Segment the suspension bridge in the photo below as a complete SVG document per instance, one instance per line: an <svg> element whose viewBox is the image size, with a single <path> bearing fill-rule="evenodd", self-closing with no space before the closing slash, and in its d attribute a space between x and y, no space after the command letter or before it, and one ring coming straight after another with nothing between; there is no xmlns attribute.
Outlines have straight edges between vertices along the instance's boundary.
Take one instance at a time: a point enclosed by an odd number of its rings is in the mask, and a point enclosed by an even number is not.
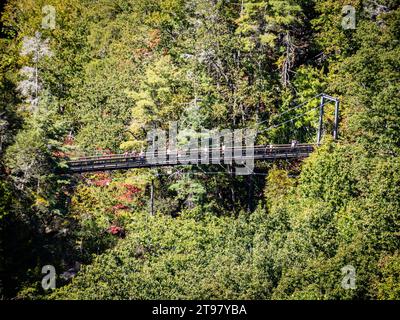
<svg viewBox="0 0 400 320"><path fill-rule="evenodd" d="M326 104L333 103L335 107L334 112L333 137L336 141L338 137L339 109L339 100L323 93L321 93L310 99L279 114L279 117L306 106L315 99L320 98L319 105L289 119L270 126L265 129L258 131L257 134L277 128L302 117L315 110L319 109L319 113L316 143L302 143L257 145L249 149L235 146L225 146L221 143L215 144L203 149L191 149L190 152L175 149L162 152L159 151L153 152L151 157L143 153L139 154L134 153L114 154L100 155L81 157L68 161L68 170L72 173L79 173L130 169L135 168L152 168L183 165L187 164L191 165L214 164L230 164L234 163L246 166L247 161L268 161L302 159L308 157L321 142L323 131L323 120ZM266 120L261 122L257 123L257 127L261 125L270 120Z"/></svg>

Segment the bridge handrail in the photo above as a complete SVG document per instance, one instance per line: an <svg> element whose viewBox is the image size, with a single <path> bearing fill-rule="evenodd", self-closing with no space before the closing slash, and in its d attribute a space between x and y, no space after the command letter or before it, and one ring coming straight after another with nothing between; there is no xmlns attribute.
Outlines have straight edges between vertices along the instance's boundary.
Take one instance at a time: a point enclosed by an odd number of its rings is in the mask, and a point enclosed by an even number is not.
<svg viewBox="0 0 400 320"><path fill-rule="evenodd" d="M109 154L97 156L91 156L75 158L68 161L69 164L80 163L86 161L107 160L111 160L111 159L115 160L130 159L130 158L135 159L140 159L146 156L142 155L129 153L127 154ZM265 150L263 149L272 150L297 149L301 149L305 148L314 147L314 144L298 144L293 147L289 144L272 144L270 145L263 145L255 146L253 150ZM210 152L217 150L223 151L221 147L219 148L208 148L207 151ZM225 152L228 150L235 150L235 147L226 147ZM156 155L163 154L169 154L163 151L162 153L155 152ZM203 151L203 149L191 149L194 150ZM183 150L177 149L173 151L185 151Z"/></svg>

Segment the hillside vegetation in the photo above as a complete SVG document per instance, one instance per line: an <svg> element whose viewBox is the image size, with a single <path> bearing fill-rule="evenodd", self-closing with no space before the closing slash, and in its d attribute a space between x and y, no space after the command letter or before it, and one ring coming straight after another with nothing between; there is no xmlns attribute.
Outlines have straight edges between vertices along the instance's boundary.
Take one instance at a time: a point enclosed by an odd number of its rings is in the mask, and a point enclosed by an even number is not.
<svg viewBox="0 0 400 320"><path fill-rule="evenodd" d="M0 297L23 299L400 299L400 117L399 64L400 6L396 0L256 0L8 0L2 9L0 48L0 266L1 270ZM340 136L338 141L332 140L333 105L327 105L323 141L314 153L302 162L259 163L256 176L231 176L219 166L189 166L172 169L145 169L77 175L65 174L66 158L110 150L115 153L140 151L147 146L146 134L154 128L168 130L169 122L176 121L180 130L191 133L206 129L258 128L257 144L288 143L291 139L315 143L318 110L271 130L265 130L272 124L291 119L318 105L320 99L311 99L323 92L340 99ZM43 265L53 265L57 271L57 289L44 291L41 286ZM354 266L356 288L344 290L342 268ZM354 6L356 14L355 29L343 27L344 5ZM42 27L46 4L55 7L55 27ZM150 183L155 183L155 216L149 216ZM71 268L77 273L72 279L59 276ZM289 111L281 119L277 115L303 102L303 108Z"/></svg>

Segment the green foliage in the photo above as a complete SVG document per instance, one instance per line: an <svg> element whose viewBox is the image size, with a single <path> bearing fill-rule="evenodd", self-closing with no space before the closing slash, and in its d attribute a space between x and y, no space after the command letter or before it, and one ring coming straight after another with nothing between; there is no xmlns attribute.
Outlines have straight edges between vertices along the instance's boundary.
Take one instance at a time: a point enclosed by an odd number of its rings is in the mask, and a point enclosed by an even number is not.
<svg viewBox="0 0 400 320"><path fill-rule="evenodd" d="M9 209L11 206L12 196L11 192L7 183L3 181L0 181L0 192L1 196L0 201L0 220L4 218L8 213L9 215Z"/></svg>
<svg viewBox="0 0 400 320"><path fill-rule="evenodd" d="M279 299L319 299L392 298L397 296L395 284L398 268L395 257L380 259L381 254L396 254L399 244L397 235L400 204L395 196L386 190L396 193L400 180L398 164L384 158L367 161L362 157L362 151L347 146L326 145L308 160L296 185L286 177L283 170L271 170L266 189L268 211L260 207L249 217L243 213L237 219L207 218L197 221L187 217L173 219L162 216L150 218L137 214L127 226L128 237L115 248L101 256L68 286L57 292L52 298L102 299L106 297L144 299L167 298L211 299L215 298L238 299L270 298ZM357 290L344 290L341 286L343 276L340 269L347 265L356 267ZM390 288L390 296L385 294L384 288ZM102 269L105 265L110 268L108 273ZM141 254L125 255L139 251ZM343 163L336 159L346 159Z"/></svg>
<svg viewBox="0 0 400 320"><path fill-rule="evenodd" d="M383 299L398 300L400 295L399 279L400 275L400 265L399 254L397 251L395 254L383 257L379 262L380 270L379 277L376 281L377 299Z"/></svg>
<svg viewBox="0 0 400 320"><path fill-rule="evenodd" d="M398 72L400 10L397 1L341 1L270 0L266 1L154 0L47 1L9 0L1 17L3 29L0 38L0 187L1 269L11 277L5 281L4 297L27 299L386 299L399 298L400 131ZM268 176L236 177L219 173L215 166L177 168L179 172L141 170L74 177L63 175L65 157L107 149L118 151L139 151L147 146L146 135L152 128L167 130L169 122L177 121L181 136L198 137L198 129L258 128L258 143L288 143L292 138L304 142L314 141L318 112L303 113L317 106L319 101L309 99L324 91L341 99L340 142L329 139L333 118L332 105L326 106L323 144L302 165L279 163L261 166ZM32 110L17 89L23 80L20 70L33 64L32 56L20 54L24 39L33 37L38 30L51 53L35 67L39 74L38 109ZM44 295L39 283L41 266L52 263L60 270L66 270L77 262L83 262L83 268L73 280L49 295ZM41 29L42 9L44 4L55 6L57 15L55 30ZM353 5L357 13L356 30L345 30L341 25L343 5ZM343 290L341 268L351 264L356 270L356 290ZM155 186L154 207L157 216L148 217L149 188L152 180ZM127 235L111 233L113 227L122 228ZM304 102L303 107L289 112L291 106ZM272 130L268 127L298 117Z"/></svg>
<svg viewBox="0 0 400 320"><path fill-rule="evenodd" d="M82 275L73 280L70 285L55 292L50 298L65 299L100 299L110 297L121 299L157 299L161 298L170 299L189 298L208 299L241 297L246 298L266 297L263 292L267 293L268 289L262 287L264 278L260 272L253 275L248 272L248 268L252 266L250 246L249 228L242 221L227 220L213 217L209 217L200 222L192 219L172 218L164 216L158 216L150 218L144 215L137 215L132 220L128 228L129 232L128 237L109 252L97 257L92 265L85 267ZM228 231L227 226L234 232Z"/></svg>

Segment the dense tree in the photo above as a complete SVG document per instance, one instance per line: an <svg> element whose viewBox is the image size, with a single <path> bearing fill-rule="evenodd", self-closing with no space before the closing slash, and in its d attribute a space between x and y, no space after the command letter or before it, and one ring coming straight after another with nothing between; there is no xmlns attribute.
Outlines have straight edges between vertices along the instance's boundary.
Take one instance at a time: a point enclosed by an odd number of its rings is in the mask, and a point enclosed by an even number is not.
<svg viewBox="0 0 400 320"><path fill-rule="evenodd" d="M2 8L0 46L0 187L1 271L4 297L66 299L158 299L394 299L399 298L399 158L400 138L399 55L400 10L397 1L271 0L260 1L172 0L84 0L52 1L11 0ZM178 143L202 136L199 132L226 129L253 128L258 131L257 143L287 143L292 139L314 143L318 112L311 110L318 105L317 93L326 92L341 99L340 141L331 141L330 134L333 118L333 105L326 106L323 144L302 164L281 162L260 165L266 176L235 177L214 166L185 166L172 171L163 169L91 174L73 177L64 174L66 158L108 150L115 152L140 151L148 147L147 134L154 129L167 130L173 120L179 130ZM49 294L40 288L41 266L55 264L58 274L80 264L84 265L73 280L57 278L59 289ZM342 267L351 266L356 270L356 290L345 290L342 286ZM356 14L355 30L342 26L344 5L354 6ZM43 5L55 6L55 28L42 27ZM151 182L155 187L154 208L156 215L150 218L148 206Z"/></svg>

